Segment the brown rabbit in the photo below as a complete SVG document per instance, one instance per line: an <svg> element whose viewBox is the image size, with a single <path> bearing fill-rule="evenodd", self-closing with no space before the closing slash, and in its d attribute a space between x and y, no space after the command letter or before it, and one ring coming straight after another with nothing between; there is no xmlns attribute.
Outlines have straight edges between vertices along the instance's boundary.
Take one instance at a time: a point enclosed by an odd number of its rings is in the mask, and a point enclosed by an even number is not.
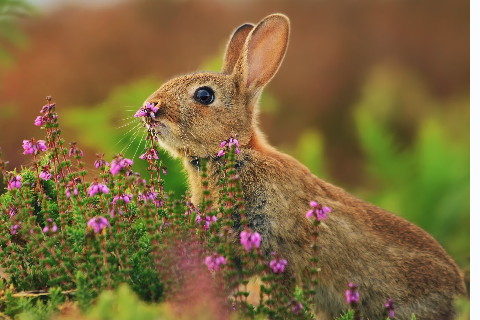
<svg viewBox="0 0 480 320"><path fill-rule="evenodd" d="M219 194L215 187L220 177L221 162L217 157L219 142L233 135L239 140L241 152L238 156L237 169L244 191L249 226L263 236L261 250L266 254L277 252L288 261L287 272L292 279L298 278L309 262L312 252L310 246L311 221L305 217L311 199L331 208L331 212L320 228L320 282L316 299L319 319L332 319L346 309L345 291L349 282L358 283L361 294L360 311L369 319L381 319L388 297L396 302L398 319L410 319L413 312L421 320L454 319L454 297L465 294L466 290L458 267L434 238L420 228L393 214L356 198L343 190L316 177L305 167L293 158L278 151L268 144L257 124L258 102L262 89L273 77L283 60L289 39L289 19L282 14L273 14L265 18L256 25L244 24L234 32L227 47L221 73L200 72L179 77L167 82L145 101L158 107L152 127L156 132L160 145L183 160L188 176L194 204L200 203L202 192L197 159L206 159L212 194Z"/></svg>

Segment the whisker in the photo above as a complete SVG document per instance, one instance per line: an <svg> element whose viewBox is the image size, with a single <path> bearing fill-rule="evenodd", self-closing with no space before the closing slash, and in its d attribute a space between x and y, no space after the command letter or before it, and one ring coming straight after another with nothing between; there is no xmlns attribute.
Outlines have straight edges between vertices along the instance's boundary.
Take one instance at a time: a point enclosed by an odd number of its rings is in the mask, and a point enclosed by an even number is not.
<svg viewBox="0 0 480 320"><path fill-rule="evenodd" d="M118 129L129 126L133 123L137 121L138 120L133 120L129 122L121 125L122 126L116 127Z"/></svg>
<svg viewBox="0 0 480 320"><path fill-rule="evenodd" d="M135 159L136 157L137 151L138 153L139 148L142 143L142 141L139 141L138 145L137 143L137 147L134 154L133 158ZM145 140L145 139L148 133L145 133L145 134L142 139L144 142Z"/></svg>
<svg viewBox="0 0 480 320"><path fill-rule="evenodd" d="M127 152L134 141L135 141L137 137L140 132L141 131L137 129L137 130L134 134L128 145L124 147L121 151L121 153L124 153L126 150Z"/></svg>
<svg viewBox="0 0 480 320"><path fill-rule="evenodd" d="M116 146L122 141L129 137L129 133L134 130L138 130L141 125L141 124L138 125L132 128L123 134L123 137L119 139L119 141L113 146Z"/></svg>

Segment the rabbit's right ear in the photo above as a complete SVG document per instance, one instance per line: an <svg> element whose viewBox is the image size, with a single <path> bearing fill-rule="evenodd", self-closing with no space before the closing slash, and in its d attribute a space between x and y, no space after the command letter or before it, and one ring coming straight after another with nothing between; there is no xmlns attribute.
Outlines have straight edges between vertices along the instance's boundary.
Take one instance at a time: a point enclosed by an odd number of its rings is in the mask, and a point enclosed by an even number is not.
<svg viewBox="0 0 480 320"><path fill-rule="evenodd" d="M237 28L232 35L228 44L223 61L222 72L228 74L232 73L237 62L243 50L244 45L249 33L255 27L251 24L247 23Z"/></svg>
<svg viewBox="0 0 480 320"><path fill-rule="evenodd" d="M242 78L244 87L249 93L254 95L266 85L274 76L281 64L285 54L289 39L290 27L289 19L284 14L273 14L266 17L256 25L256 26L249 34L244 46L242 54L236 66L234 72Z"/></svg>

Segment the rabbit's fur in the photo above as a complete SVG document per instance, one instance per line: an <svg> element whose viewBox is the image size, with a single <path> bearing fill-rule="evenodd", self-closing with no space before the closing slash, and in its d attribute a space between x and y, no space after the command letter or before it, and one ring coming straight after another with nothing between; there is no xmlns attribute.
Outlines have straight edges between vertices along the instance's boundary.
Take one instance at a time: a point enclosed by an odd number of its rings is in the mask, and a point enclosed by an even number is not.
<svg viewBox="0 0 480 320"><path fill-rule="evenodd" d="M221 163L216 156L219 150L219 142L233 136L239 140L241 152L238 156L237 168L245 196L247 216L250 228L261 233L263 239L261 248L266 255L276 251L288 261L287 274L291 279L297 279L309 262L312 224L305 216L311 199L333 210L321 225L319 238L320 278L317 297L318 316L323 319L332 319L346 309L345 291L349 282L358 283L361 296L360 311L369 319L380 319L384 312L384 305L388 298L395 299L397 319L408 319L414 312L418 319L452 319L454 315L453 300L458 295L464 295L466 290L458 267L434 238L420 228L393 214L356 198L343 190L318 178L295 159L276 150L267 143L257 124L258 101L261 91L274 75L282 62L289 39L289 20L285 15L275 14L266 17L255 26L250 24L243 25L234 32L227 47L222 73L201 72L178 77L166 83L148 98L147 102L156 104L159 109L156 115L154 127L160 144L174 155L182 159L188 173L193 202L199 204L202 193L197 158L207 159L208 175L213 195L218 195L217 183L221 172ZM215 101L209 105L203 105L193 99L195 89L207 85L215 91Z"/></svg>

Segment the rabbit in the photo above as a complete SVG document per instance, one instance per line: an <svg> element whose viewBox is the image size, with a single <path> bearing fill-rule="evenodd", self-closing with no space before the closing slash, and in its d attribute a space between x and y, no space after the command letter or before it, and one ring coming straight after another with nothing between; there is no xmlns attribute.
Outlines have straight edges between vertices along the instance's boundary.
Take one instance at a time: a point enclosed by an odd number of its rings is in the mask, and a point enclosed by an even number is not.
<svg viewBox="0 0 480 320"><path fill-rule="evenodd" d="M222 162L217 156L220 141L236 136L241 151L238 155L236 168L243 188L248 227L262 235L261 251L267 256L273 251L288 261L285 275L294 281L300 281L300 276L310 262L313 252L311 248L312 221L305 216L312 200L332 209L319 228L319 249L317 254L320 261L319 282L315 297L318 319L332 319L346 310L345 293L349 281L358 284L361 295L359 310L368 319L382 319L387 299L395 299L397 319L410 319L413 312L421 320L454 319L454 298L467 294L460 269L437 241L424 230L385 210L358 199L340 188L318 178L294 158L278 151L268 143L258 124L258 101L262 91L278 70L284 58L289 40L290 21L284 14L271 14L255 25L247 23L237 28L231 36L225 52L222 69L219 73L199 72L177 77L165 83L144 102L157 106L150 129L154 130L159 144L174 156L181 159L187 172L193 204L200 205L202 190L198 159L206 159L209 185L215 202L218 198Z"/></svg>

